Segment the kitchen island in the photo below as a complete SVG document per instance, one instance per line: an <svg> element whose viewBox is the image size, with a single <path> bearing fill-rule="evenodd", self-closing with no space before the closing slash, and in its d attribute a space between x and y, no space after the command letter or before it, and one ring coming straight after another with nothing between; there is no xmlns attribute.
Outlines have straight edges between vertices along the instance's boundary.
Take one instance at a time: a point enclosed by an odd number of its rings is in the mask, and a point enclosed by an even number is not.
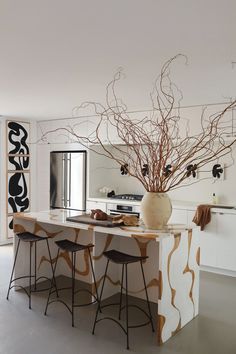
<svg viewBox="0 0 236 354"><path fill-rule="evenodd" d="M183 225L169 225L165 230L147 230L143 227L129 227L125 226L113 227L106 227L67 221L68 216L78 215L79 212L57 209L53 210L31 213L20 213L14 214L14 233L27 231L42 236L50 238L50 246L54 262L56 256L57 248L53 241L67 238L79 243L86 244L91 243L95 245L92 255L98 289L100 288L105 268L105 261L103 252L109 249L115 249L135 255L146 255L150 257L144 262L144 268L150 300L158 304L156 331L158 343L162 344L174 335L198 314L199 300L199 260L200 256L199 235ZM86 251L77 256L76 273L76 278L90 284L93 290L92 278L89 263L88 255ZM136 264L131 264L129 271L129 294L144 299L144 290L139 271ZM107 277L109 281L104 293L104 298L111 296L119 291L120 269L119 265L113 264ZM28 250L27 245L22 244L19 253L18 261L16 265L15 275L19 276L28 271ZM50 267L46 249L39 244L38 250L37 265L38 272L50 276ZM71 270L71 261L67 252L61 252L56 275L70 276Z"/></svg>

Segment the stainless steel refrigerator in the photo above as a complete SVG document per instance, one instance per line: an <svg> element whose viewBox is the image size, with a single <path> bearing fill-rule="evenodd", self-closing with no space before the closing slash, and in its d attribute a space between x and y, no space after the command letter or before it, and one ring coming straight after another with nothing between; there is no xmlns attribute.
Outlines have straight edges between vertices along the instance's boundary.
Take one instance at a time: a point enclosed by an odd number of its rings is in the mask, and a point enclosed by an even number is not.
<svg viewBox="0 0 236 354"><path fill-rule="evenodd" d="M85 211L86 209L86 151L54 151L50 153L50 208L61 208Z"/></svg>

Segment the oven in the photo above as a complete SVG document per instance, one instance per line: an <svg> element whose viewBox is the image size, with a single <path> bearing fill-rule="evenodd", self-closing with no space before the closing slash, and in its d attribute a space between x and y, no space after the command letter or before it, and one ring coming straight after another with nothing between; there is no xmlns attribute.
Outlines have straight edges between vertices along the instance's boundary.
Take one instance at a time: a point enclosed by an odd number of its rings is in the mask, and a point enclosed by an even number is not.
<svg viewBox="0 0 236 354"><path fill-rule="evenodd" d="M121 204L108 203L107 206L107 214L110 215L121 215L119 214L133 215L137 216L139 219L140 215L140 206L137 205Z"/></svg>

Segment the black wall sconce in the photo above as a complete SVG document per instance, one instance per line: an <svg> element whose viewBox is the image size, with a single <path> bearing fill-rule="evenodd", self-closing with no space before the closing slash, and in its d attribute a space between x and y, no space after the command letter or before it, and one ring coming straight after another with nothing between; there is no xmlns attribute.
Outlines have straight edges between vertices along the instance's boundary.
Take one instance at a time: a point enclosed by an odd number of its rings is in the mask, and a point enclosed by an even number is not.
<svg viewBox="0 0 236 354"><path fill-rule="evenodd" d="M198 177L197 176L197 165L195 164L192 164L188 165L186 169L187 169L187 177L191 177L192 176L194 178Z"/></svg>
<svg viewBox="0 0 236 354"><path fill-rule="evenodd" d="M215 164L212 169L212 176L215 178L219 178L217 179L221 178L222 173L223 175L224 170L222 166L220 165L222 164Z"/></svg>
<svg viewBox="0 0 236 354"><path fill-rule="evenodd" d="M128 173L128 164L125 164L121 166L120 169L121 175L127 175Z"/></svg>

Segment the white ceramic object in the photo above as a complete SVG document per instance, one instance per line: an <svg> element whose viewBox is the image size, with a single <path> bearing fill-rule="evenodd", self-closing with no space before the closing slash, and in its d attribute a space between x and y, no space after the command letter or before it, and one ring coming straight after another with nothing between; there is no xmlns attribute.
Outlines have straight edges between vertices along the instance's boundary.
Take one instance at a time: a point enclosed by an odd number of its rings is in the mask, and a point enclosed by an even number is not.
<svg viewBox="0 0 236 354"><path fill-rule="evenodd" d="M141 202L141 216L144 223L147 228L152 229L162 229L167 223L171 215L172 211L172 207L170 199L167 193L146 192Z"/></svg>

